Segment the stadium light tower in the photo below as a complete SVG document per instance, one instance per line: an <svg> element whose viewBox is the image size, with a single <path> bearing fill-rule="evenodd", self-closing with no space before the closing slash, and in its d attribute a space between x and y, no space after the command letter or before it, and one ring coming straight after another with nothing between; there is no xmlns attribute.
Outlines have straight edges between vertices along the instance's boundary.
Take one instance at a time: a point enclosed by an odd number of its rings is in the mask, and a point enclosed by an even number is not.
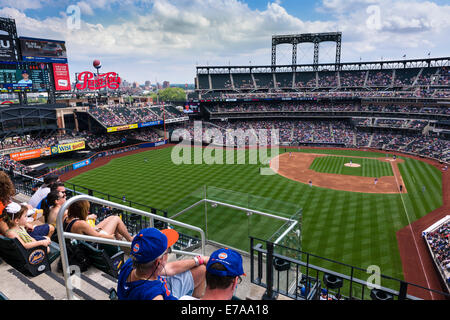
<svg viewBox="0 0 450 320"><path fill-rule="evenodd" d="M278 45L283 44L292 44L292 65L297 65L297 46L302 43L314 43L314 69L317 70L319 61L319 46L321 42L336 42L336 59L335 61L337 70L340 63L341 56L341 52L342 32L335 32L333 33L312 33L308 34L286 35L276 35L272 37L272 66L275 67L276 65L276 49Z"/></svg>

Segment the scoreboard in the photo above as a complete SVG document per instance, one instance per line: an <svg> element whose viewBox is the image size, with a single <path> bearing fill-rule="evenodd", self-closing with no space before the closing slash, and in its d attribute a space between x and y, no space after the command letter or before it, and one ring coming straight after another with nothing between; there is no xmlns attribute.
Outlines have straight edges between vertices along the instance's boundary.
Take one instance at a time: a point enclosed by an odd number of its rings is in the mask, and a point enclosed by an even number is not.
<svg viewBox="0 0 450 320"><path fill-rule="evenodd" d="M0 65L0 93L23 92L40 92L49 90L50 84L48 65L44 63L34 63L26 62L28 63L12 62L2 62Z"/></svg>

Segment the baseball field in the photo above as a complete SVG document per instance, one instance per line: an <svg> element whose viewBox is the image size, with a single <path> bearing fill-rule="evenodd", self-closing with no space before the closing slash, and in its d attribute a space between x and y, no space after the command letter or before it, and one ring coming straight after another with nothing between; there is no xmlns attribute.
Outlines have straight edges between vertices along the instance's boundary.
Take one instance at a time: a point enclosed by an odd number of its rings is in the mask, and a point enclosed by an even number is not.
<svg viewBox="0 0 450 320"><path fill-rule="evenodd" d="M192 164L174 164L171 158L173 146L133 154L113 159L104 165L96 167L71 178L69 182L140 203L163 209L170 208L173 204L206 185L213 187L249 194L265 199L274 199L302 209L302 250L314 254L347 264L363 268L373 265L379 266L381 273L396 278L403 279L402 265L396 237L396 232L442 205L442 183L441 172L436 168L422 161L404 157L393 159L391 155L366 151L306 149L280 149L278 175L261 175L259 169L269 165L249 164L249 150L245 151L245 164ZM273 219L252 217L251 227L245 214L237 214L208 208L208 214L214 214L214 223L208 224L208 236L220 234L225 244L244 249L248 248L248 235L269 236L282 224ZM203 213L196 214L193 210L192 214L183 214L180 218L183 222L204 226ZM336 269L335 265L323 263L322 267ZM349 163L360 166L344 166ZM402 185L401 193L398 185Z"/></svg>

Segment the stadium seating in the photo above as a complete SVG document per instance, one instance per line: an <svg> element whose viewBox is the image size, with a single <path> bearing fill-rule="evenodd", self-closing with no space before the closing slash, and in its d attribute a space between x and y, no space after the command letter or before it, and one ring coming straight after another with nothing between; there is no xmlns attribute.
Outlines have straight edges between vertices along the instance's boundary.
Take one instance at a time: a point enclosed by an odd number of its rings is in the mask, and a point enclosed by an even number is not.
<svg viewBox="0 0 450 320"><path fill-rule="evenodd" d="M277 87L280 88L286 88L284 89L292 88L293 84L293 73L291 72L284 73L280 72L281 73L275 73L275 75L277 83Z"/></svg>
<svg viewBox="0 0 450 320"><path fill-rule="evenodd" d="M301 73L295 73L295 82L294 87L299 88L312 88L317 86L316 81L316 72L303 72Z"/></svg>
<svg viewBox="0 0 450 320"><path fill-rule="evenodd" d="M274 87L274 85L273 74L269 73L253 73L253 75L257 89L273 89Z"/></svg>
<svg viewBox="0 0 450 320"><path fill-rule="evenodd" d="M417 68L409 68L407 69L399 69L395 70L395 77L394 86L412 86L414 83L421 69Z"/></svg>
<svg viewBox="0 0 450 320"><path fill-rule="evenodd" d="M232 85L230 75L228 74L213 74L215 75L211 75L212 88L215 89L232 89ZM209 85L208 83L208 87L209 89Z"/></svg>
<svg viewBox="0 0 450 320"><path fill-rule="evenodd" d="M90 260L91 264L95 267L116 278L118 277L118 273L124 261L124 252L119 248L115 246L99 244L97 248L94 244L88 243L84 241L80 241L80 245Z"/></svg>
<svg viewBox="0 0 450 320"><path fill-rule="evenodd" d="M199 74L198 77L198 89L200 89L209 90L210 88L209 79L207 74Z"/></svg>
<svg viewBox="0 0 450 320"><path fill-rule="evenodd" d="M31 249L25 249L17 238L11 239L0 235L0 255L5 261L16 269L24 274L32 276L36 276L44 272L50 271L50 265L54 260L60 256L59 246L57 244L52 242L50 246L50 253L47 254L47 247L43 246L39 246Z"/></svg>
<svg viewBox="0 0 450 320"><path fill-rule="evenodd" d="M255 84L251 75L251 74L244 73L240 74L236 73L235 74L231 74L232 80L233 78L234 87L237 89L255 89Z"/></svg>

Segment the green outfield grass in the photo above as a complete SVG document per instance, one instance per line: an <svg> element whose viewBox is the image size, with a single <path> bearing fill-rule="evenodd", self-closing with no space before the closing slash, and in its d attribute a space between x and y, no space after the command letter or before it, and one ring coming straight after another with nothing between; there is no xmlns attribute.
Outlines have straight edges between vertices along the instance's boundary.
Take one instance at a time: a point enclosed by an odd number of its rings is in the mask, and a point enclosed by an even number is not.
<svg viewBox="0 0 450 320"><path fill-rule="evenodd" d="M374 159L341 157L331 156L324 156L322 157L318 157L314 160L309 169L322 173L328 173L348 175L357 176L372 177L393 176L393 172L390 163ZM343 164L350 163L350 159L353 164L360 164L360 167L348 167Z"/></svg>
<svg viewBox="0 0 450 320"><path fill-rule="evenodd" d="M330 259L366 269L370 264L379 266L382 274L403 279L402 269L395 232L442 205L441 173L435 168L423 162L407 158L399 167L409 193L405 195L389 194L369 194L340 191L310 186L276 175L263 176L259 174L260 164L211 164L191 165L187 164L175 165L171 160L172 147L162 149L148 151L112 160L109 164L82 174L70 180L72 183L109 193L120 198L124 195L130 200L162 209L169 207L192 192L206 185L294 203L303 209L302 234L302 250ZM209 224L208 235L223 233L225 244L231 242L244 249L248 247L248 225L243 217L236 220L226 213L215 231ZM320 150L305 150L300 152L332 154L375 157L386 155L378 153ZM183 217L183 221L203 227L205 223L199 220L201 216L192 215L192 222L187 215ZM323 267L342 272L349 273L334 264L321 261L317 262ZM244 155L248 159L249 151ZM427 188L422 193L422 186Z"/></svg>

